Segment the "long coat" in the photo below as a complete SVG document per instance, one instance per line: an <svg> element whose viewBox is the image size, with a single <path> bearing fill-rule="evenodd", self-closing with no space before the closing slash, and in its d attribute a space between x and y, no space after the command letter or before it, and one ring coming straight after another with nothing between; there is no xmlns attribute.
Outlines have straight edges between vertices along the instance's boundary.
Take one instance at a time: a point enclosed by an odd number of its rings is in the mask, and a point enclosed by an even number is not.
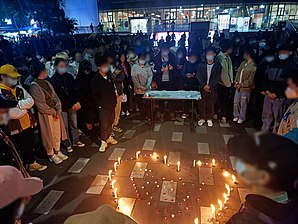
<svg viewBox="0 0 298 224"><path fill-rule="evenodd" d="M32 82L30 88L30 93L33 98L35 102L35 105L38 111L38 118L41 132L41 136L43 144L46 150L53 149L54 147L54 139L51 131L51 127L49 121L49 115L56 116L57 116L60 122L61 134L61 139L63 140L67 140L67 135L61 114L62 109L61 108L61 104L60 100L55 92L53 87L50 82L46 81L44 81L48 83L52 91L50 92L52 92L51 96L54 102L56 102L56 106L57 110L53 108L50 107L46 102L46 94L42 87L37 84L38 83Z"/></svg>

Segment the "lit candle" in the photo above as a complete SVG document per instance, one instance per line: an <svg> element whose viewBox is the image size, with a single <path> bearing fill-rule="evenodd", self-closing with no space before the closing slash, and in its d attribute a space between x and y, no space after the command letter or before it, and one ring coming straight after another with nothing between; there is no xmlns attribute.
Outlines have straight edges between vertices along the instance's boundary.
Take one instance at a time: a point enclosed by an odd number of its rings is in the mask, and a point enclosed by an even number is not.
<svg viewBox="0 0 298 224"><path fill-rule="evenodd" d="M112 179L112 170L109 170L108 174L109 176L109 181L113 180Z"/></svg>
<svg viewBox="0 0 298 224"><path fill-rule="evenodd" d="M227 178L228 176L229 178L230 174L228 171L224 171L223 174L223 176Z"/></svg>
<svg viewBox="0 0 298 224"><path fill-rule="evenodd" d="M212 167L215 167L215 159L212 159Z"/></svg>
<svg viewBox="0 0 298 224"><path fill-rule="evenodd" d="M227 194L225 193L223 194L224 200L224 204L227 204L228 198Z"/></svg>
<svg viewBox="0 0 298 224"><path fill-rule="evenodd" d="M223 204L221 200L219 199L218 198L219 209L221 212L223 208Z"/></svg>
<svg viewBox="0 0 298 224"><path fill-rule="evenodd" d="M167 165L167 155L164 155L164 164Z"/></svg>
<svg viewBox="0 0 298 224"><path fill-rule="evenodd" d="M117 171L117 167L118 163L116 162L114 162L114 171L116 172Z"/></svg>
<svg viewBox="0 0 298 224"><path fill-rule="evenodd" d="M153 154L153 156L156 160L158 156L158 155L155 151Z"/></svg>
<svg viewBox="0 0 298 224"><path fill-rule="evenodd" d="M193 167L197 166L196 165L196 160L193 160Z"/></svg>
<svg viewBox="0 0 298 224"><path fill-rule="evenodd" d="M196 218L195 217L194 224L199 224L199 220L200 219Z"/></svg>
<svg viewBox="0 0 298 224"><path fill-rule="evenodd" d="M201 167L202 163L199 159L197 163L199 167L200 165Z"/></svg>
<svg viewBox="0 0 298 224"><path fill-rule="evenodd" d="M119 157L118 157L118 162L119 166L121 162L121 158Z"/></svg>
<svg viewBox="0 0 298 224"><path fill-rule="evenodd" d="M177 163L177 169L178 173L180 170L180 166L181 164L179 160Z"/></svg>
<svg viewBox="0 0 298 224"><path fill-rule="evenodd" d="M117 192L117 188L115 188L114 191L114 197L117 198L118 198Z"/></svg>
<svg viewBox="0 0 298 224"><path fill-rule="evenodd" d="M229 197L230 196L230 192L231 190L228 184L225 184L225 187L227 191L227 196Z"/></svg>
<svg viewBox="0 0 298 224"><path fill-rule="evenodd" d="M238 184L236 179L235 175L233 175L231 176L234 183L234 184Z"/></svg>
<svg viewBox="0 0 298 224"><path fill-rule="evenodd" d="M115 187L116 180L114 180L116 179L112 180L111 185L113 190Z"/></svg>
<svg viewBox="0 0 298 224"><path fill-rule="evenodd" d="M214 205L212 203L210 207L211 207L211 209L213 218L212 216L212 218L215 219L216 219L216 210Z"/></svg>
<svg viewBox="0 0 298 224"><path fill-rule="evenodd" d="M136 154L136 159L139 159L139 155L141 152L142 151L137 151Z"/></svg>

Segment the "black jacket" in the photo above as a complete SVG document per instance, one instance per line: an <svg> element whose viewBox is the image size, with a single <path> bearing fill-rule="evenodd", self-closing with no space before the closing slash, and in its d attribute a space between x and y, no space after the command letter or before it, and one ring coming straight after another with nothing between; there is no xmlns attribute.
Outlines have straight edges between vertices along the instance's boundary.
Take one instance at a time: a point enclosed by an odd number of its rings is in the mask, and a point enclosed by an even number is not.
<svg viewBox="0 0 298 224"><path fill-rule="evenodd" d="M164 67L164 63L162 61L161 51L155 57L153 61L154 63L154 75L153 80L156 81L157 85L160 85L162 82L162 78L163 72L160 70ZM171 65L173 68L173 70L170 70L169 73L170 85L174 85L173 84L176 80L176 58L174 54L170 53L169 54L169 60L167 63L167 65Z"/></svg>
<svg viewBox="0 0 298 224"><path fill-rule="evenodd" d="M60 100L62 105L62 111L66 111L71 108L77 102L79 102L79 97L78 93L79 93L77 86L73 77L71 74L67 73L60 75L56 72L51 79L51 82L54 88L56 93Z"/></svg>
<svg viewBox="0 0 298 224"><path fill-rule="evenodd" d="M285 60L279 60L279 59L269 65L265 71L263 91L271 91L269 92L274 93L279 97L285 97L284 94L285 90L287 87L287 78L289 77L289 73L293 70L297 69L297 65L292 58L289 58Z"/></svg>
<svg viewBox="0 0 298 224"><path fill-rule="evenodd" d="M250 194L246 196L246 200L243 206L240 211L231 217L227 224L269 224L267 223L274 224L294 224L298 223L298 199L296 198L291 199L288 203L284 204L279 203L272 200L266 197L262 196Z"/></svg>
<svg viewBox="0 0 298 224"><path fill-rule="evenodd" d="M211 73L209 80L209 85L212 91L216 91L218 87L218 83L221 79L221 64L217 61L215 61L212 68ZM207 83L207 62L205 61L199 64L197 71L197 75L196 77L199 83L199 90L201 91Z"/></svg>
<svg viewBox="0 0 298 224"><path fill-rule="evenodd" d="M190 63L189 61L185 61L185 62L182 73L183 89L186 90L197 90L198 88L198 79L197 81L196 76L189 78L188 79L187 74L197 74L198 62L194 63Z"/></svg>
<svg viewBox="0 0 298 224"><path fill-rule="evenodd" d="M106 80L103 76L98 73L96 73L92 76L91 83L91 95L95 103L98 108L113 109L115 108L117 102L116 101L116 94L114 84L111 77L109 75Z"/></svg>

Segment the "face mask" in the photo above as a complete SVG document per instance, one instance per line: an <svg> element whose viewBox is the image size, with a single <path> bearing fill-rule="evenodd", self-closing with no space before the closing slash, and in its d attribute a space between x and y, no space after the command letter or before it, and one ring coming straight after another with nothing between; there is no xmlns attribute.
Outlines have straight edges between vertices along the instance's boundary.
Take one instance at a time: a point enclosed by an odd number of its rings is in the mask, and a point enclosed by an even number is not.
<svg viewBox="0 0 298 224"><path fill-rule="evenodd" d="M273 56L267 56L265 57L265 61L267 61L269 63L273 62L275 59L275 57Z"/></svg>
<svg viewBox="0 0 298 224"><path fill-rule="evenodd" d="M297 99L298 97L298 95L292 88L288 87L287 88L285 92L285 96L286 94L287 99Z"/></svg>
<svg viewBox="0 0 298 224"><path fill-rule="evenodd" d="M259 45L260 48L264 48L266 46L266 42L260 42Z"/></svg>
<svg viewBox="0 0 298 224"><path fill-rule="evenodd" d="M246 171L246 167L244 163L240 160L239 159L236 161L235 168L236 172L240 175L241 175Z"/></svg>
<svg viewBox="0 0 298 224"><path fill-rule="evenodd" d="M190 60L189 62L192 64L196 63L196 60Z"/></svg>
<svg viewBox="0 0 298 224"><path fill-rule="evenodd" d="M135 54L133 53L131 53L129 54L128 55L129 58L134 58L135 56Z"/></svg>
<svg viewBox="0 0 298 224"><path fill-rule="evenodd" d="M178 59L182 59L183 58L183 54L178 54L177 57Z"/></svg>
<svg viewBox="0 0 298 224"><path fill-rule="evenodd" d="M136 45L139 46L141 45L141 42L136 42Z"/></svg>
<svg viewBox="0 0 298 224"><path fill-rule="evenodd" d="M168 56L169 52L170 51L163 51L161 52L162 56Z"/></svg>
<svg viewBox="0 0 298 224"><path fill-rule="evenodd" d="M24 212L25 208L25 204L23 202L18 209L16 213L15 219L20 219L22 216Z"/></svg>
<svg viewBox="0 0 298 224"><path fill-rule="evenodd" d="M139 63L143 65L147 62L144 60L139 60Z"/></svg>
<svg viewBox="0 0 298 224"><path fill-rule="evenodd" d="M285 60L289 58L289 55L287 54L279 54L279 59L281 60Z"/></svg>
<svg viewBox="0 0 298 224"><path fill-rule="evenodd" d="M105 73L106 73L111 69L108 67L102 67L100 70Z"/></svg>
<svg viewBox="0 0 298 224"><path fill-rule="evenodd" d="M17 79L13 79L9 77L7 79L7 83L12 86L13 86L17 85L18 81Z"/></svg>
<svg viewBox="0 0 298 224"><path fill-rule="evenodd" d="M10 120L9 115L10 114L6 113L2 115L2 120L0 120L0 125L7 125L9 121Z"/></svg>
<svg viewBox="0 0 298 224"><path fill-rule="evenodd" d="M62 74L66 73L67 69L68 68L65 67L61 68L57 68L57 72L61 74Z"/></svg>
<svg viewBox="0 0 298 224"><path fill-rule="evenodd" d="M206 55L206 59L209 61L210 61L214 60L214 56L212 55Z"/></svg>

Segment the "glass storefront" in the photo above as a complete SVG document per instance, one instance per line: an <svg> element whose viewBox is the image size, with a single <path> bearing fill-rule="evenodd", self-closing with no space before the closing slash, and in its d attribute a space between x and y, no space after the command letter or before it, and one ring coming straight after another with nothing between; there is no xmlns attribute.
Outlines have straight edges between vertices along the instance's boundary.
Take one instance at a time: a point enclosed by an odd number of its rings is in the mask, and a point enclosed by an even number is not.
<svg viewBox="0 0 298 224"><path fill-rule="evenodd" d="M131 32L132 25L135 32L136 26L131 23L135 24L139 18L144 30L144 18L147 22L146 29L141 32L149 32L149 33L169 30L180 31L188 31L190 27L190 22L210 21L210 30L220 30L229 29L232 31L251 31L269 28L273 25L277 24L279 21L298 20L298 3L293 2L291 3L253 4L238 3L217 5L191 5L187 6L148 8L121 9L106 11L99 11L99 19L104 25L104 31L112 31L112 25L115 24L116 31L121 32Z"/></svg>

